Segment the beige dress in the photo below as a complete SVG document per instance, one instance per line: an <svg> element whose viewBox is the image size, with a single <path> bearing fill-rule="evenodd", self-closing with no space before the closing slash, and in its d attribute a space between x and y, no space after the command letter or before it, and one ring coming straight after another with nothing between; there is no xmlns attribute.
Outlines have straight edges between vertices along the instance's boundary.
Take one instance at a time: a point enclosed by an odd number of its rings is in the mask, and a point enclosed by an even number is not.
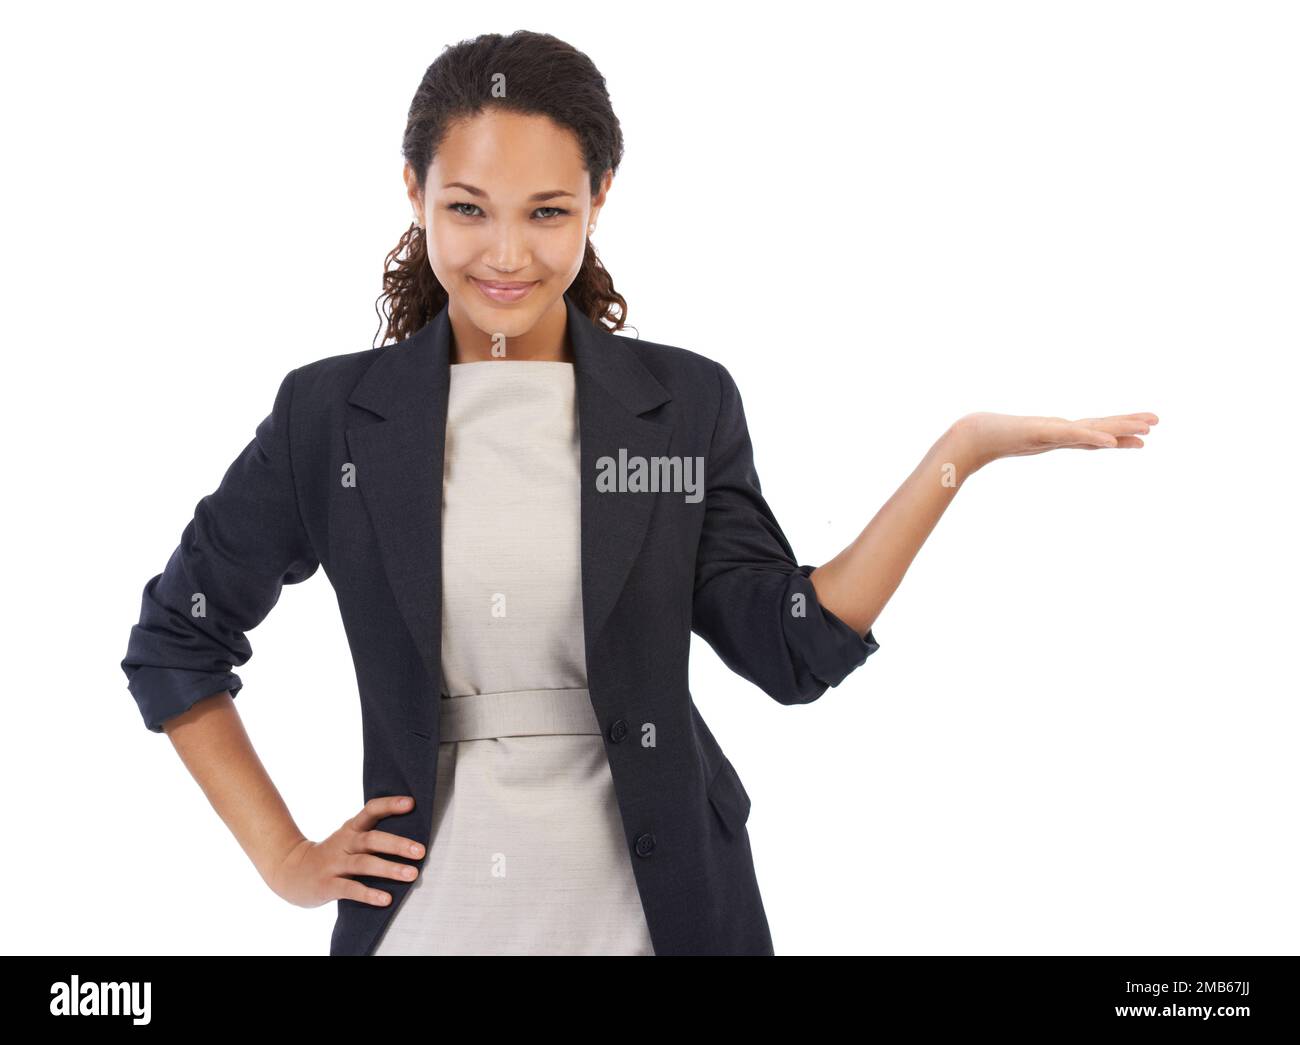
<svg viewBox="0 0 1300 1045"><path fill-rule="evenodd" d="M428 858L379 939L374 955L653 955L601 732L587 689L581 590L579 446L573 364L558 362L493 360L451 365L444 471L442 694L432 838Z"/></svg>

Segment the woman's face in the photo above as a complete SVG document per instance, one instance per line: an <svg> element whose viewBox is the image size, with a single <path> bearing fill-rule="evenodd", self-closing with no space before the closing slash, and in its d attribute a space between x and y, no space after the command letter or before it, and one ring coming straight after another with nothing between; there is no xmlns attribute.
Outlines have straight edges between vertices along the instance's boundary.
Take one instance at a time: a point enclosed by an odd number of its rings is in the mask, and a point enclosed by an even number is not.
<svg viewBox="0 0 1300 1045"><path fill-rule="evenodd" d="M550 308L564 308L561 298L581 269L589 225L595 222L611 180L609 171L594 201L576 135L542 116L490 110L453 125L437 152L421 194L409 164L405 169L408 195L425 231L427 253L435 276L448 293L450 315L457 320L466 319L489 337L499 333L513 339L529 331Z"/></svg>

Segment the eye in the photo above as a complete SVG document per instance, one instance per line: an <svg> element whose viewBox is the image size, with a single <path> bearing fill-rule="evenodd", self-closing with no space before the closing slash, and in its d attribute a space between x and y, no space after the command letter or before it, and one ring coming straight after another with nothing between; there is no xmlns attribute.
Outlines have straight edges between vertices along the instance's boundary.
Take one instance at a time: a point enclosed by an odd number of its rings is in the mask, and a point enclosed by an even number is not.
<svg viewBox="0 0 1300 1045"><path fill-rule="evenodd" d="M448 205L447 209L461 216L472 218L482 216L482 212L478 205L466 202L453 202ZM551 206L538 208L534 213L542 220L547 220L568 215L571 211L558 207Z"/></svg>

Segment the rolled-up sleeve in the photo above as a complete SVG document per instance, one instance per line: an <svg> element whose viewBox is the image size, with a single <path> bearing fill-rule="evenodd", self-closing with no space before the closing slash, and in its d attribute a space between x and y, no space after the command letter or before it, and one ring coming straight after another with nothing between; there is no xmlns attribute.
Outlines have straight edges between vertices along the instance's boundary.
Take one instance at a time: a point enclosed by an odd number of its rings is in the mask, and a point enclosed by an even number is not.
<svg viewBox="0 0 1300 1045"><path fill-rule="evenodd" d="M815 567L797 563L790 546L762 494L740 394L729 372L719 364L720 404L709 454L705 462L705 515L697 554L693 606L693 628L734 672L752 682L781 704L809 703L838 684L879 648L871 629L863 636L820 604L809 576Z"/></svg>
<svg viewBox="0 0 1300 1045"><path fill-rule="evenodd" d="M300 516L292 469L289 438L295 371L291 371L282 381L271 412L258 426L254 437L228 468L217 489L200 500L163 572L151 578L144 587L139 621L131 629L126 653L121 665L146 727L161 733L163 722L183 712L203 698L228 690L234 696L243 686L233 669L249 660L253 651L245 633L263 620L278 601L283 585L306 581L320 566Z"/></svg>

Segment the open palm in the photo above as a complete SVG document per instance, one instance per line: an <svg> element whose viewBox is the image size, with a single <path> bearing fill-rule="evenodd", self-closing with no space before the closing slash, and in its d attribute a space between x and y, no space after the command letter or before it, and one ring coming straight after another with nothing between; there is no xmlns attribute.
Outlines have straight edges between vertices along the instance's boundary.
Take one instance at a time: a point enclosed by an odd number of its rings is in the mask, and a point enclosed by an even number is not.
<svg viewBox="0 0 1300 1045"><path fill-rule="evenodd" d="M1148 412L1070 420L1058 417L1024 416L980 412L966 415L961 422L981 459L986 462L1005 457L1037 454L1056 449L1140 448L1145 444L1139 435L1149 433L1151 426L1158 423L1158 416Z"/></svg>

